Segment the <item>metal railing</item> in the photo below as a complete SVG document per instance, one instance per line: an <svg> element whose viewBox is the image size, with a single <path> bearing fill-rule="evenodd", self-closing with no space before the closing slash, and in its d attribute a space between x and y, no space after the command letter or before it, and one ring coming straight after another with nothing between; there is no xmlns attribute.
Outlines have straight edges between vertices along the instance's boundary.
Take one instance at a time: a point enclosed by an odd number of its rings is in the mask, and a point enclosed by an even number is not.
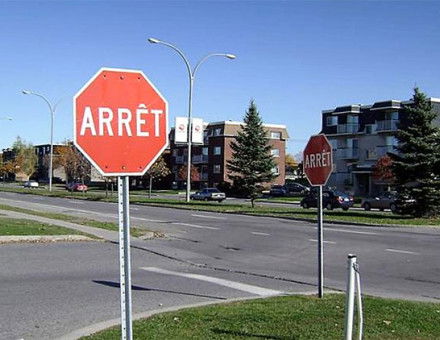
<svg viewBox="0 0 440 340"><path fill-rule="evenodd" d="M342 159L358 159L359 157L359 149L357 148L345 148L341 149L337 149L337 158Z"/></svg>
<svg viewBox="0 0 440 340"><path fill-rule="evenodd" d="M196 164L199 163L208 163L208 156L206 155L194 155L192 158L192 162Z"/></svg>
<svg viewBox="0 0 440 340"><path fill-rule="evenodd" d="M337 133L340 134L353 134L358 132L359 128L359 124L339 124L341 125L337 125Z"/></svg>
<svg viewBox="0 0 440 340"><path fill-rule="evenodd" d="M398 127L396 126L400 123L399 122L398 120L381 120L383 121L378 121L376 122L377 126L376 131L397 131Z"/></svg>
<svg viewBox="0 0 440 340"><path fill-rule="evenodd" d="M396 154L398 153L395 147L396 146L390 145L387 145L383 146L377 146L376 149L376 153L378 157L381 157L387 154L387 153L391 153Z"/></svg>

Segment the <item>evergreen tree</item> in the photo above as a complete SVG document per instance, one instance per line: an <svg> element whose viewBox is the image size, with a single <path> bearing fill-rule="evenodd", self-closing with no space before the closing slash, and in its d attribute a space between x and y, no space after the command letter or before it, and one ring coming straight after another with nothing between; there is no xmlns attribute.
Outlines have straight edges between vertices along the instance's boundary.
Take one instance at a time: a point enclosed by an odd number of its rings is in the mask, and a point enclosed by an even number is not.
<svg viewBox="0 0 440 340"><path fill-rule="evenodd" d="M271 148L268 144L266 133L263 128L263 124L254 101L252 100L244 118L244 123L241 130L237 134L235 141L232 141L230 145L232 150L232 158L227 163L227 169L231 172L228 176L239 190L251 198L252 207L254 207L254 201L257 197L259 188L263 183L271 181L275 176L273 172L275 165L270 153Z"/></svg>
<svg viewBox="0 0 440 340"><path fill-rule="evenodd" d="M404 107L402 122L396 135L399 142L397 149L399 154L393 157L392 168L396 181L399 199L402 204L402 213L410 214L414 216L438 216L440 211L440 129L433 125L433 121L436 117L436 113L432 110L431 105L424 93L420 92L418 88L415 88L413 98L413 105Z"/></svg>

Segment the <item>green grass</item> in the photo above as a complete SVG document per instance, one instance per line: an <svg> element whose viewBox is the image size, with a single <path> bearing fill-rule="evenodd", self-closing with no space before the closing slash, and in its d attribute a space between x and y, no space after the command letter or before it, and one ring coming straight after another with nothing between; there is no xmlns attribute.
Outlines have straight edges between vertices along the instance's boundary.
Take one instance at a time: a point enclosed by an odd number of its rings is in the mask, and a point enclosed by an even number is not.
<svg viewBox="0 0 440 340"><path fill-rule="evenodd" d="M344 314L345 296L341 294L328 294L322 299L311 296L293 296L262 299L209 306L159 314L147 319L134 322L133 331L135 339L342 339L344 335ZM440 339L440 304L428 303L421 303L368 297L364 297L364 339ZM116 327L81 339L97 340L120 339L120 327ZM357 338L355 332L353 338Z"/></svg>
<svg viewBox="0 0 440 340"><path fill-rule="evenodd" d="M254 208L250 207L250 203L236 204L225 201L220 204L216 202L206 202L194 201L187 203L182 199L148 198L145 196L135 195L131 195L130 200L131 203L155 206L218 212L247 214L276 217L296 219L305 219L315 221L317 218L316 209L307 209L292 207L283 207L258 205ZM324 221L373 224L378 225L387 225L394 224L408 226L426 225L435 226L440 226L440 218L416 218L409 216L396 215L390 212L370 211L356 211L354 210L344 211L337 209L333 211L324 210ZM103 193L72 193L64 191L55 191L51 193L47 191L32 190L17 188L0 187L0 191L9 191L57 197L62 197L100 201L117 202L116 195L106 198Z"/></svg>
<svg viewBox="0 0 440 340"><path fill-rule="evenodd" d="M92 236L81 232L63 227L38 222L24 219L17 219L0 216L0 236L12 236L47 235L84 235L89 237L93 237Z"/></svg>
<svg viewBox="0 0 440 340"><path fill-rule="evenodd" d="M12 211L38 216L74 223L87 226L104 229L112 231L118 231L118 225L115 223L98 221L90 219L74 216L56 213L44 212L16 207L0 204L0 210L7 210ZM139 237L150 231L143 229L138 228L134 226L130 228L132 237Z"/></svg>
<svg viewBox="0 0 440 340"><path fill-rule="evenodd" d="M272 197L257 199L257 202L281 202L279 203L286 202L299 202L303 199L301 198L303 197L297 196L293 197Z"/></svg>

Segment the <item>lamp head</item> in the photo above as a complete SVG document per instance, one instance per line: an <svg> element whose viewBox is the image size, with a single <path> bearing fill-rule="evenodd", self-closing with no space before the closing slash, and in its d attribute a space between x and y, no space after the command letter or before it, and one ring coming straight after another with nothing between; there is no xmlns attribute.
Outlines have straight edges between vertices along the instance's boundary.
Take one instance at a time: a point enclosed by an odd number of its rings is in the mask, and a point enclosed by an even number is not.
<svg viewBox="0 0 440 340"><path fill-rule="evenodd" d="M161 41L155 38L150 38L152 37L148 38L148 42L155 44L160 42Z"/></svg>
<svg viewBox="0 0 440 340"><path fill-rule="evenodd" d="M236 56L232 54L226 54L225 56L228 58L234 60L232 59L236 59Z"/></svg>
<svg viewBox="0 0 440 340"><path fill-rule="evenodd" d="M32 91L28 90L22 90L22 93L25 94L32 94Z"/></svg>

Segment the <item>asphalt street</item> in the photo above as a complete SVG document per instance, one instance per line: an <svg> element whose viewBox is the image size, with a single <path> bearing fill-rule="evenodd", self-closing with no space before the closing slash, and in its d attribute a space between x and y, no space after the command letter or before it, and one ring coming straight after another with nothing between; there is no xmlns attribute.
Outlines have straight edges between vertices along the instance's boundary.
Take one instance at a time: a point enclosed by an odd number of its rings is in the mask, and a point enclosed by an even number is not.
<svg viewBox="0 0 440 340"><path fill-rule="evenodd" d="M133 291L133 307L136 312L203 301L252 296L265 296L283 292L293 293L316 292L317 262L316 226L311 223L272 218L212 213L131 205L131 225L163 232L166 236L162 238L138 242L132 247ZM119 286L118 245L110 243L91 242L85 243L28 244L0 245L0 276L2 284L0 288L1 317L0 339L32 338L46 339L59 337L79 328L119 316ZM358 254L364 293L382 296L440 302L439 288L440 280L438 245L440 233L436 228L385 228L328 224L324 230L325 287L341 290L345 288L347 253ZM58 212L108 221L117 221L117 205L112 203L83 201L1 192L0 203L44 211Z"/></svg>

